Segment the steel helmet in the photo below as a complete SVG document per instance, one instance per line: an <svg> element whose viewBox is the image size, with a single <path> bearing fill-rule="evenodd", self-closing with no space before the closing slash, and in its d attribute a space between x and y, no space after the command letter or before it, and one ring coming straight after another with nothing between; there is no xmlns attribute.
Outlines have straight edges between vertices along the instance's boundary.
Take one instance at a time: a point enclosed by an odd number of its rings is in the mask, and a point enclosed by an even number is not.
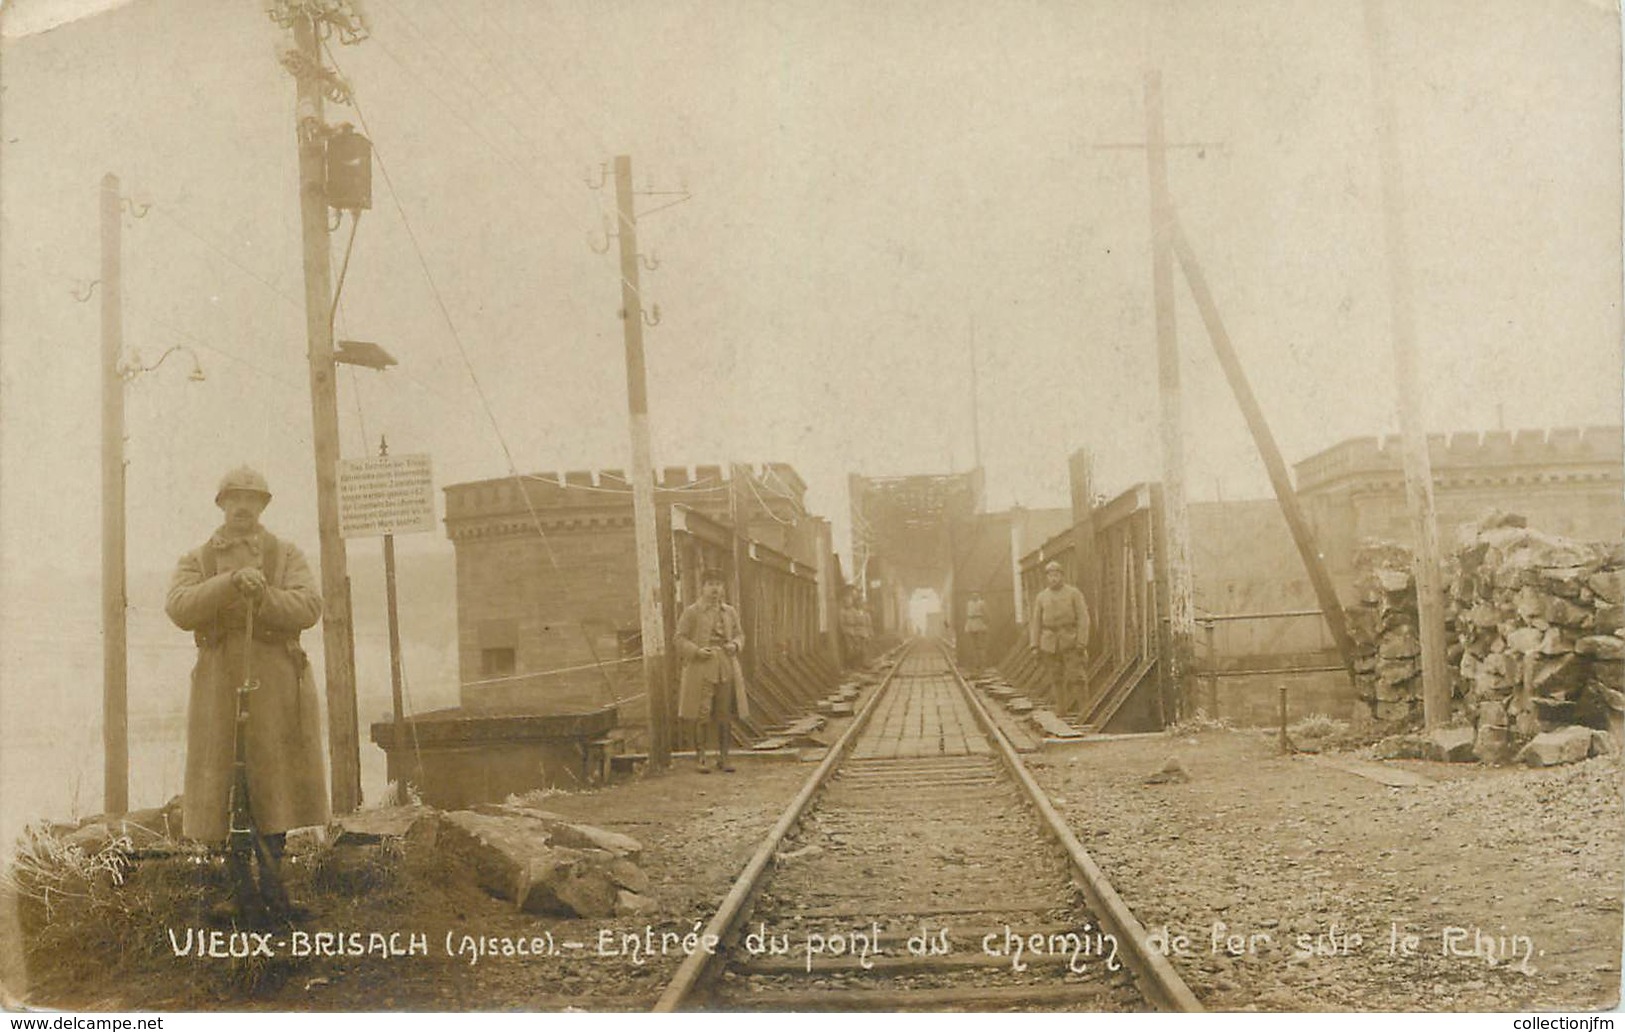
<svg viewBox="0 0 1625 1032"><path fill-rule="evenodd" d="M272 497L265 478L251 467L244 465L230 471L223 476L218 485L215 501L218 506L227 491L245 491L262 495L268 504Z"/></svg>

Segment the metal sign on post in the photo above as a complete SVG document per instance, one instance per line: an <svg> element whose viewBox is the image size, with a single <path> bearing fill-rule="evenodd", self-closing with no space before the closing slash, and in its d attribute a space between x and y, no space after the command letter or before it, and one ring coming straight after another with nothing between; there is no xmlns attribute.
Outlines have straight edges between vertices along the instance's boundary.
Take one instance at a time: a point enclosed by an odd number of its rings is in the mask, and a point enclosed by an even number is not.
<svg viewBox="0 0 1625 1032"><path fill-rule="evenodd" d="M399 455L340 461L339 467L339 509L341 533L344 538L434 531L435 513L430 455Z"/></svg>

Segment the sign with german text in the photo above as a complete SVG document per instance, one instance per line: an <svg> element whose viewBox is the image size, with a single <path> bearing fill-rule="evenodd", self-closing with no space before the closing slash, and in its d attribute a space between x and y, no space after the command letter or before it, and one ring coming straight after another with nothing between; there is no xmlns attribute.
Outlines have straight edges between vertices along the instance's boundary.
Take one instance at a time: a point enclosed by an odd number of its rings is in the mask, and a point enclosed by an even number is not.
<svg viewBox="0 0 1625 1032"><path fill-rule="evenodd" d="M436 528L430 455L402 455L340 461L339 467L339 512L341 535L346 538L432 531Z"/></svg>

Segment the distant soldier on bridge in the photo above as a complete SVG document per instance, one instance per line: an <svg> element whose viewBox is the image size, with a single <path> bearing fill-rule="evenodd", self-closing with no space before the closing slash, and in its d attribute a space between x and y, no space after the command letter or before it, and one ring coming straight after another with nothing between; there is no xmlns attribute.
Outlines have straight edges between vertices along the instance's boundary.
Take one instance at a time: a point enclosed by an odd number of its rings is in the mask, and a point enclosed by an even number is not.
<svg viewBox="0 0 1625 1032"><path fill-rule="evenodd" d="M1064 572L1060 562L1052 561L1045 566L1047 586L1038 593L1032 605L1030 631L1032 647L1037 651L1051 688L1051 701L1058 712L1065 713L1078 701L1073 690L1086 668L1085 651L1089 637L1090 617L1083 594L1077 587L1064 583Z"/></svg>
<svg viewBox="0 0 1625 1032"><path fill-rule="evenodd" d="M866 665L868 658L868 646L871 635L871 622L868 613L861 604L857 588L849 585L845 590L839 616L843 661L846 668L860 668Z"/></svg>
<svg viewBox="0 0 1625 1032"><path fill-rule="evenodd" d="M963 630L967 645L966 660L970 670L979 672L985 667L988 626L985 609L985 603L979 591L972 591L966 604Z"/></svg>

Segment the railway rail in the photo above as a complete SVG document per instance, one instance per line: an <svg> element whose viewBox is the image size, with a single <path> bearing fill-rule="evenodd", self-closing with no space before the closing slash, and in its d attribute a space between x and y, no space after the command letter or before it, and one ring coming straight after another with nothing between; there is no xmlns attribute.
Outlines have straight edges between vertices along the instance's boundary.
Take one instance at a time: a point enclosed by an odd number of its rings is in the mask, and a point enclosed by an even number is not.
<svg viewBox="0 0 1625 1032"><path fill-rule="evenodd" d="M1147 948L1145 931L1065 824L938 641L916 641L903 652L761 843L704 930L720 946L686 957L654 1006L657 1011L697 1008L732 1010L1201 1010L1199 1003L1163 956Z"/></svg>

